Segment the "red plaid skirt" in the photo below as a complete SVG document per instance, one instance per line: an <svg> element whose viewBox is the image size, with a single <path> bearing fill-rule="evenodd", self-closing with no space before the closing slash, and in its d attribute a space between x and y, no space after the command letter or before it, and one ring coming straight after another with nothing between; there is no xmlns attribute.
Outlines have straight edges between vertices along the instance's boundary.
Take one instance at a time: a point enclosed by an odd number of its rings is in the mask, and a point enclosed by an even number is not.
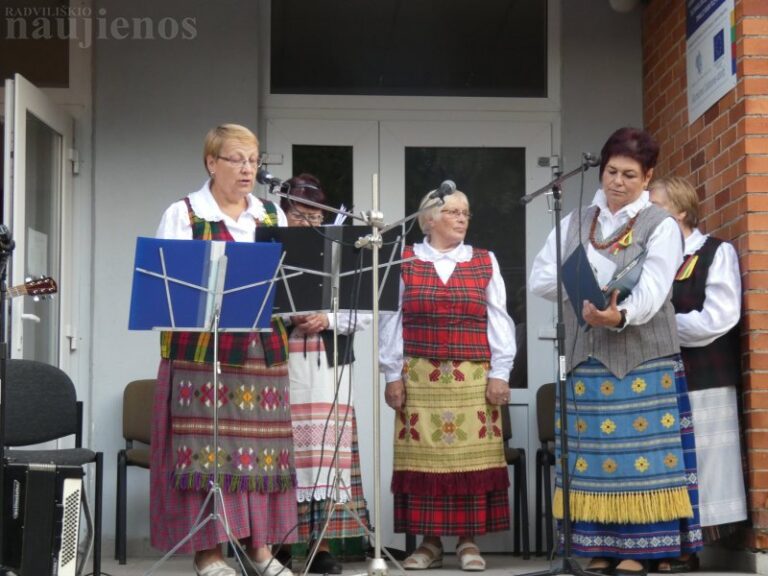
<svg viewBox="0 0 768 576"><path fill-rule="evenodd" d="M506 490L498 490L479 495L428 496L394 493L394 526L395 532L433 536L465 536L480 535L490 532L507 531L510 527L510 515L508 494Z"/></svg>
<svg viewBox="0 0 768 576"><path fill-rule="evenodd" d="M162 359L159 369L154 401L151 444L150 491L150 540L153 547L165 551L169 550L189 534L207 496L206 491L182 491L174 488L172 476L176 460L172 445L170 409L171 381L171 361ZM295 489L291 488L285 491L265 494L257 492L222 492L224 508L220 513L225 516L234 537L238 539L250 538L252 547L283 542L289 543L296 542L297 504ZM177 551L181 554L210 549L227 540L226 531L219 520L211 520ZM201 516L205 518L213 511L210 503Z"/></svg>

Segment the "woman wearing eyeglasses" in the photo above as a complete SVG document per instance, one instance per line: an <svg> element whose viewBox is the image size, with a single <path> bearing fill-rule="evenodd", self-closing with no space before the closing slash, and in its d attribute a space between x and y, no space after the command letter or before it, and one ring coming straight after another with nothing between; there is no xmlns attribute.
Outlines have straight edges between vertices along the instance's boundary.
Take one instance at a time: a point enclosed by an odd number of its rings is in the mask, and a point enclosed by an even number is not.
<svg viewBox="0 0 768 576"><path fill-rule="evenodd" d="M213 481L219 482L227 522L234 537L246 541L255 570L246 562L247 574L293 576L272 556L269 544L296 540L293 531L297 516L287 357L287 336L283 325L275 319L272 333L219 333L219 447L211 445L214 411L211 383L214 369L212 339L206 332L164 332L161 337L161 357L154 403L151 450L151 544L162 550L170 550L190 533ZM203 159L209 178L202 188L170 206L162 217L156 236L160 238L254 242L256 227L286 225L286 217L279 207L251 195L259 162L259 142L251 130L233 123L213 128L205 138ZM224 561L220 545L228 540L221 521L208 522L177 551L195 554L193 568L198 576L235 576L237 572ZM213 458L219 458L218 478L213 478Z"/></svg>
<svg viewBox="0 0 768 576"><path fill-rule="evenodd" d="M443 560L442 536L458 536L457 553L462 571L483 571L486 564L474 539L481 534L509 529L508 474L503 447L500 410L509 400L508 380L516 352L514 325L506 310L506 288L494 253L464 243L471 215L466 194L457 191L446 197L444 205L427 194L421 201L419 223L426 239L404 250L401 274L400 311L382 318L380 360L386 381L385 400L396 411L392 489L394 496L395 532L424 535L420 547L403 562L404 569L417 570L442 567Z"/></svg>
<svg viewBox="0 0 768 576"><path fill-rule="evenodd" d="M336 315L324 312L291 316L289 327L289 368L299 515L299 541L317 544L317 552L308 570L312 574L341 574L343 566L330 551L329 540L364 536L366 532L344 505L351 507L367 526L368 515L362 487L355 415L348 375L354 361L353 344L354 333L368 327L371 322L370 314L341 311ZM282 197L281 206L286 213L289 226L319 226L323 222L324 212L318 208ZM322 204L326 203L326 196L317 178L309 174L301 174L285 182L289 195ZM334 325L337 330L337 364L340 377L338 399L338 448L335 416L333 412L336 395L336 382L334 376ZM317 541L328 517L328 504L333 498L338 501L322 541ZM336 477L335 452L338 456L338 497L333 486ZM318 242L323 233L318 229Z"/></svg>

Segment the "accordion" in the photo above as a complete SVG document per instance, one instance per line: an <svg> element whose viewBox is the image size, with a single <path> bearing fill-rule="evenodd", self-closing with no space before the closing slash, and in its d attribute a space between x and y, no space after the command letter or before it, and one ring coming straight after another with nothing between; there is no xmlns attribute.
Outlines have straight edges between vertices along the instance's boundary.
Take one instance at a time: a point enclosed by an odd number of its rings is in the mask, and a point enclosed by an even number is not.
<svg viewBox="0 0 768 576"><path fill-rule="evenodd" d="M7 463L5 467L3 501L3 566L18 571L19 576L76 576L84 470L78 466L57 466L50 464L35 464Z"/></svg>

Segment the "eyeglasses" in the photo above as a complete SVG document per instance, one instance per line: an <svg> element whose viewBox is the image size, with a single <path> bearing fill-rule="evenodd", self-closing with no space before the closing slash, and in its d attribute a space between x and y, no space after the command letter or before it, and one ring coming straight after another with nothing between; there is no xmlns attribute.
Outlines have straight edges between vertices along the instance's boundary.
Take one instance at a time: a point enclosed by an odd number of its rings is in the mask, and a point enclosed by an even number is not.
<svg viewBox="0 0 768 576"><path fill-rule="evenodd" d="M312 214L294 210L290 211L287 215L296 220L304 220L309 222L313 224L319 224L323 222L324 218L323 214Z"/></svg>
<svg viewBox="0 0 768 576"><path fill-rule="evenodd" d="M227 157L218 155L217 158L224 161L232 167L236 169L242 170L248 166L254 170L258 170L262 166L263 162L261 157L254 159L248 159L233 157Z"/></svg>
<svg viewBox="0 0 768 576"><path fill-rule="evenodd" d="M453 219L458 219L461 215L468 220L472 219L472 214L469 210L449 209L441 210L441 213L446 215Z"/></svg>

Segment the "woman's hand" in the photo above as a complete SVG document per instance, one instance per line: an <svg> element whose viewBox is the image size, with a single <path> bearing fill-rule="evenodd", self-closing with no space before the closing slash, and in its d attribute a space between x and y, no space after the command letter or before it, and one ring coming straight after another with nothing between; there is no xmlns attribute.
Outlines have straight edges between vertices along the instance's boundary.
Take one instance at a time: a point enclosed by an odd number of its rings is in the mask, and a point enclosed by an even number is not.
<svg viewBox="0 0 768 576"><path fill-rule="evenodd" d="M401 410L405 405L405 388L403 380L399 379L386 384L385 391L385 400L388 406L389 406L395 410Z"/></svg>
<svg viewBox="0 0 768 576"><path fill-rule="evenodd" d="M593 305L590 301L586 300L583 303L582 315L584 319L590 326L597 327L617 328L622 320L622 315L617 306L617 302L619 291L615 289L611 296L610 302L607 308L602 311Z"/></svg>
<svg viewBox="0 0 768 576"><path fill-rule="evenodd" d="M329 325L328 315L324 313L316 313L299 316L292 316L291 321L297 329L306 334L315 334L327 329L328 329Z"/></svg>
<svg viewBox="0 0 768 576"><path fill-rule="evenodd" d="M486 389L486 398L489 403L493 405L503 405L508 403L510 394L509 384L500 378L488 378Z"/></svg>

